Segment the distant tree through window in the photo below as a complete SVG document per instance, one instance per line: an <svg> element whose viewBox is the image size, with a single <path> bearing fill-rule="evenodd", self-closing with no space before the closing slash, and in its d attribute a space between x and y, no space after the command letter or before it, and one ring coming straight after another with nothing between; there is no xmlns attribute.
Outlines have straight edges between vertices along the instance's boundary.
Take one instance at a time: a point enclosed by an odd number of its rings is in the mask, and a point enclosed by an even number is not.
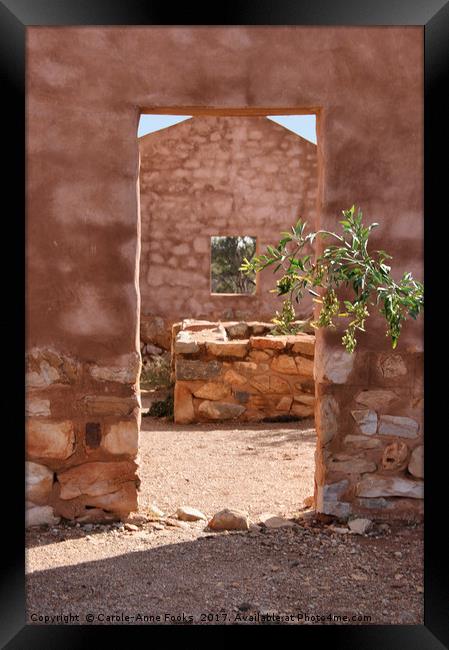
<svg viewBox="0 0 449 650"><path fill-rule="evenodd" d="M211 293L232 294L255 294L256 284L255 274L248 276L242 273L239 269L244 259L252 259L256 252L256 238L249 236L211 236Z"/></svg>

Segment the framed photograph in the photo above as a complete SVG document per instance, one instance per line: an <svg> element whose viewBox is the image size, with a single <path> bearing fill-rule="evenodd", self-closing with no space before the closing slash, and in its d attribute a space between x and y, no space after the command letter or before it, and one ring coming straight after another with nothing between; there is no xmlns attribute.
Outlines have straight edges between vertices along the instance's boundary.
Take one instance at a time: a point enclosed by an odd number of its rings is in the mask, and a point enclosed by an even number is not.
<svg viewBox="0 0 449 650"><path fill-rule="evenodd" d="M424 336L424 241L432 264L439 262L443 229L435 223L443 193L445 165L438 162L447 141L449 4L444 2L282 3L218 9L216 17L192 7L173 25L167 8L141 2L80 3L13 0L0 3L0 41L7 150L4 194L9 201L5 297L18 319L5 318L5 347L11 356L7 384L16 406L6 400L9 479L5 482L5 561L0 619L2 648L85 646L94 634L125 634L145 626L197 628L277 625L294 631L331 628L332 642L347 648L440 648L448 644L441 521L445 456L424 428L444 402L428 365L434 343L431 311ZM436 300L435 279L446 275L429 272L431 299ZM24 374L16 356L26 359Z"/></svg>

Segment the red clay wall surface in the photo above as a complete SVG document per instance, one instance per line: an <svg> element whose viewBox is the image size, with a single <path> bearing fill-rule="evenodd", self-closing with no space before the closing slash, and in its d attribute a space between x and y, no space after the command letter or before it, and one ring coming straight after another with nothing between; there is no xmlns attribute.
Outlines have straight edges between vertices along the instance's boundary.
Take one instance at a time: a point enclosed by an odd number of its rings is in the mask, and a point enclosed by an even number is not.
<svg viewBox="0 0 449 650"><path fill-rule="evenodd" d="M35 522L61 515L75 518L124 512L136 507L139 349L139 154L137 128L140 109L178 107L183 114L193 114L195 109L261 109L261 114L287 108L318 112L318 221L323 228L334 229L343 209L356 202L368 219L382 224L375 232L374 247L390 251L398 275L407 270L423 278L423 30L419 27L318 27L35 27L27 31L27 344L29 367L27 382L29 419L27 441L29 518ZM422 503L421 469L410 472L411 455L422 452L422 322L406 324L396 353L391 353L382 320L373 316L354 356L349 360L341 350L338 333L318 332L316 344L317 438L316 504L319 510L347 515L366 510L382 513L419 511ZM386 390L394 395L370 403L376 414L376 435L381 442L378 459L368 468L354 461L364 453L346 439L350 427L359 426L350 412L356 409L363 390ZM387 444L402 442L402 484L394 483L382 461ZM390 417L407 417L417 424L393 422Z"/></svg>
<svg viewBox="0 0 449 650"><path fill-rule="evenodd" d="M289 230L301 216L313 229L316 219L317 195L317 146L264 117L194 117L194 118L139 139L140 165L141 245L140 275L141 315L163 318L169 326L185 318L234 320L238 319L270 319L281 306L281 300L271 293L275 280L269 272L258 276L255 295L229 295L211 294L210 277L210 237L216 235L226 236L247 235L257 237L257 250L263 252L268 244L275 244L280 238L280 231ZM311 316L312 299L308 295L297 311L299 318Z"/></svg>

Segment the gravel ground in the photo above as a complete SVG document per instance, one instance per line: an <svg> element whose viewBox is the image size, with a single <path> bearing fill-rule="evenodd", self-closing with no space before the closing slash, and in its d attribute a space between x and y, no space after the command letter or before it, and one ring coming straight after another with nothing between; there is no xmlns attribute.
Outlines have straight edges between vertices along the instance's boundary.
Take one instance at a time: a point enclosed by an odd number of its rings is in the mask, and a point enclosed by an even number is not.
<svg viewBox="0 0 449 650"><path fill-rule="evenodd" d="M153 418L143 417L142 421L140 471L142 483L139 504L142 509L154 502L166 513L174 512L181 505L189 505L198 508L208 516L226 507L234 507L248 511L251 518L266 512L293 517L303 505L303 499L313 494L314 455L316 440L313 419L290 423L258 424L244 425L237 430L233 424L207 425L176 425Z"/></svg>
<svg viewBox="0 0 449 650"><path fill-rule="evenodd" d="M374 525L370 532L363 536L334 532L330 521L318 521L310 510L301 512L302 499L312 493L314 437L313 422L249 426L237 431L230 426L181 427L144 417L141 447L141 508L153 502L169 514L182 504L198 507L209 516L225 506L247 509L253 519L267 511L296 519L293 528L232 533L209 533L202 522L179 522L177 526L135 518L130 530L122 523L104 526L75 526L63 523L50 529L33 529L27 532L27 614L29 624L227 624L237 623L266 624L423 624L423 526L397 523Z"/></svg>

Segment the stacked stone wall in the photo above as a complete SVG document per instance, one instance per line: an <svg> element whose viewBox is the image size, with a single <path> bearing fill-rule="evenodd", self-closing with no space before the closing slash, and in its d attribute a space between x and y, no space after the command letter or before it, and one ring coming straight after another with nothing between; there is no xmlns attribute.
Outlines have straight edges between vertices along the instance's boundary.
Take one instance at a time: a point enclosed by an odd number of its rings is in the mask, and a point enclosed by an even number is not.
<svg viewBox="0 0 449 650"><path fill-rule="evenodd" d="M27 353L26 448L26 512L28 524L56 522L62 516L68 519L87 520L114 518L137 509L137 461L140 418L140 399L136 383L140 370L140 356L136 353L117 358L114 365L103 366L74 359L51 348L34 348Z"/></svg>
<svg viewBox="0 0 449 650"><path fill-rule="evenodd" d="M185 328L178 332L173 345L175 382L174 413L175 423L186 423L232 420L241 421L276 421L300 419L314 415L314 397L313 365L315 337L306 333L290 336L254 335L254 331L269 331L271 325L259 323L223 323L220 327L193 331ZM229 332L238 331L241 338L229 338Z"/></svg>

